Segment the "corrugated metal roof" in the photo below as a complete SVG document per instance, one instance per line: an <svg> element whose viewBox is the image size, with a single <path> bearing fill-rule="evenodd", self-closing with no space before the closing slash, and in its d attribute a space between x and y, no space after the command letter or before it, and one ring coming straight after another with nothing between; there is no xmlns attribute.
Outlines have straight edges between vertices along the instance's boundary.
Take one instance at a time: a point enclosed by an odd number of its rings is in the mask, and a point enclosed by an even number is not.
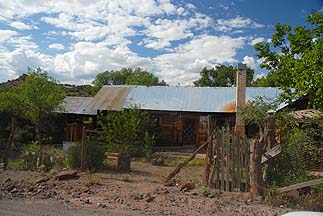
<svg viewBox="0 0 323 216"><path fill-rule="evenodd" d="M202 112L227 112L225 113L235 112L235 107L236 87L180 87L158 86L153 86L149 87L145 86L104 86L98 93L89 105L86 110L92 113L97 111L95 110L118 110L122 108L126 108L131 106L138 105L143 109L148 110L171 111ZM246 91L246 100L249 101L255 99L255 97L262 97L265 101L270 102L277 101L281 91L277 88L266 88L256 87L252 88L248 87ZM280 104L279 108L283 107L287 104Z"/></svg>
<svg viewBox="0 0 323 216"><path fill-rule="evenodd" d="M130 86L103 86L88 106L87 109L88 112L92 112L98 110L119 110L124 107L123 106L125 100L130 92L133 88Z"/></svg>
<svg viewBox="0 0 323 216"><path fill-rule="evenodd" d="M77 114L92 115L96 115L96 111L91 112L87 111L87 108L89 104L94 98L92 97L66 97L63 101L62 105L64 109L57 112L64 113Z"/></svg>

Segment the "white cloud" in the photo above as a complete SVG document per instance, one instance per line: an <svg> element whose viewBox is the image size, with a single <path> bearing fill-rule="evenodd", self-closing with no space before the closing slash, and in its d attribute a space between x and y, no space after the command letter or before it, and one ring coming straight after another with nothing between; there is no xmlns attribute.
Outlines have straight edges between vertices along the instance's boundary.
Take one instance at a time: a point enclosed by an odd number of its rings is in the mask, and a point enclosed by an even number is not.
<svg viewBox="0 0 323 216"><path fill-rule="evenodd" d="M256 69L259 65L259 63L252 57L248 56L244 56L243 61L242 63L247 64L247 67L248 65L251 69L256 70Z"/></svg>
<svg viewBox="0 0 323 216"><path fill-rule="evenodd" d="M65 47L63 44L57 43L52 43L54 44L50 44L48 47L52 49L62 50L66 48Z"/></svg>
<svg viewBox="0 0 323 216"><path fill-rule="evenodd" d="M1 43L5 42L9 40L14 36L18 35L18 32L10 30L1 30L0 28L0 43Z"/></svg>
<svg viewBox="0 0 323 216"><path fill-rule="evenodd" d="M9 24L10 26L20 30L25 30L38 29L38 27L33 25L29 25L22 22L17 21L13 21L15 22L12 22Z"/></svg>
<svg viewBox="0 0 323 216"><path fill-rule="evenodd" d="M265 40L265 38L263 37L259 37L257 38L256 38L252 40L251 40L250 44L253 46L257 43L264 42Z"/></svg>
<svg viewBox="0 0 323 216"><path fill-rule="evenodd" d="M78 0L69 1L63 0L48 1L32 0L10 1L6 4L0 3L0 18L17 27L17 20L28 20L29 16L37 14L42 17L38 20L39 26L44 25L49 28L48 33L43 33L44 37L59 39L59 37L66 37L72 45L62 52L51 56L43 54L31 35L23 35L15 31L7 30L0 30L0 81L20 74L26 71L27 66L34 67L39 66L44 68L56 78L64 82L81 83L90 83L96 74L105 70L119 69L123 67L141 67L155 72L162 79L171 84L191 84L193 80L198 79L200 70L204 67L212 67L216 64L237 62L236 56L237 50L243 48L247 41L246 37L213 36L208 34L208 29L213 23L211 18L198 12L196 7L192 4L183 4L175 5L171 0L100 0L96 1ZM257 28L263 26L248 18L237 17L229 20L216 20L216 27L225 31L231 30L238 31L246 27ZM136 45L152 49L161 50L168 53L152 57L142 57L129 49L133 36L141 36ZM57 43L56 42L47 46L52 49L63 50L67 44ZM32 28L31 24L21 23L20 28ZM246 56L246 61L252 62L251 57ZM178 43L175 48L171 46Z"/></svg>
<svg viewBox="0 0 323 216"><path fill-rule="evenodd" d="M262 74L255 74L254 79L255 80L259 79L260 78L266 77L268 75L264 73L260 73Z"/></svg>
<svg viewBox="0 0 323 216"><path fill-rule="evenodd" d="M215 28L220 31L225 31L223 32L232 31L233 29L250 28L261 28L265 26L256 22L249 18L239 17L238 15L238 17L230 19L219 19L216 21L216 25Z"/></svg>
<svg viewBox="0 0 323 216"><path fill-rule="evenodd" d="M219 37L215 36L203 35L193 39L190 41L177 47L174 52L158 56L153 59L153 65L158 72L159 77L169 83L175 85L178 81L182 84L188 85L190 84L199 77L199 73L203 67L210 67L218 63L234 63L238 61L235 58L236 50L243 47L245 39L241 37L233 38L226 36L221 36Z"/></svg>

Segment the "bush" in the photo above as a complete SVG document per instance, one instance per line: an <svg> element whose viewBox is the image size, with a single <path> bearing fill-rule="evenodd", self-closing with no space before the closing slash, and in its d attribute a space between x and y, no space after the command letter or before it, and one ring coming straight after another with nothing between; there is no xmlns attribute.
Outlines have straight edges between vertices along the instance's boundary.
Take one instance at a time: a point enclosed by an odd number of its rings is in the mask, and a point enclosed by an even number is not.
<svg viewBox="0 0 323 216"><path fill-rule="evenodd" d="M146 112L142 111L137 107L133 107L116 112L112 112L105 116L101 116L99 123L103 131L100 137L101 140L107 143L108 151L116 152L130 156L137 155L143 155L150 156L151 152L151 148L155 143L155 137L154 128L157 122Z"/></svg>
<svg viewBox="0 0 323 216"><path fill-rule="evenodd" d="M95 170L102 169L104 166L104 160L106 159L105 152L105 147L99 146L92 142L87 142L86 154L87 156L86 164L87 168L91 170ZM81 149L80 145L70 146L67 161L68 166L75 169L80 167L80 162L81 158L80 157L81 153Z"/></svg>

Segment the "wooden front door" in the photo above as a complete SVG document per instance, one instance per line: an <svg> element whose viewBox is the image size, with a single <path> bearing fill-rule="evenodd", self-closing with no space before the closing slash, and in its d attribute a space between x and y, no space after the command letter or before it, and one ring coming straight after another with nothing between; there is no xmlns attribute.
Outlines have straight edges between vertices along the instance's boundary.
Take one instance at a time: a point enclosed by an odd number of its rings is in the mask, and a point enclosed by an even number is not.
<svg viewBox="0 0 323 216"><path fill-rule="evenodd" d="M194 119L184 119L183 126L183 145L192 145L196 144L196 120Z"/></svg>

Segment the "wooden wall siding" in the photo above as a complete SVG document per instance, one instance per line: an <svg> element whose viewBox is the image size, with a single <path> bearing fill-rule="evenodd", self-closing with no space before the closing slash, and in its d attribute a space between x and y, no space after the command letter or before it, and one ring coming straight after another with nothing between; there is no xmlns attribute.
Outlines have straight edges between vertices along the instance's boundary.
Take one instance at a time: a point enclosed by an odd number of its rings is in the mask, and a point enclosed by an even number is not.
<svg viewBox="0 0 323 216"><path fill-rule="evenodd" d="M184 129L185 121L194 121L194 129L195 139L193 144L198 144L204 143L207 139L207 120L206 116L193 115L179 115L177 116L159 116L160 133L160 137L159 146L179 146L192 144L193 143L185 143L183 138L184 134Z"/></svg>
<svg viewBox="0 0 323 216"><path fill-rule="evenodd" d="M65 140L68 141L76 142L80 140L81 140L82 136L82 126L77 123L68 123L70 124L66 124L65 133Z"/></svg>
<svg viewBox="0 0 323 216"><path fill-rule="evenodd" d="M221 129L217 130L214 135L215 148L214 153L216 157L214 166L211 178L211 184L217 189L224 191L233 192L242 191L246 192L249 191L250 184L249 175L249 144L242 138L231 129L231 131L229 127L226 128L222 127Z"/></svg>

